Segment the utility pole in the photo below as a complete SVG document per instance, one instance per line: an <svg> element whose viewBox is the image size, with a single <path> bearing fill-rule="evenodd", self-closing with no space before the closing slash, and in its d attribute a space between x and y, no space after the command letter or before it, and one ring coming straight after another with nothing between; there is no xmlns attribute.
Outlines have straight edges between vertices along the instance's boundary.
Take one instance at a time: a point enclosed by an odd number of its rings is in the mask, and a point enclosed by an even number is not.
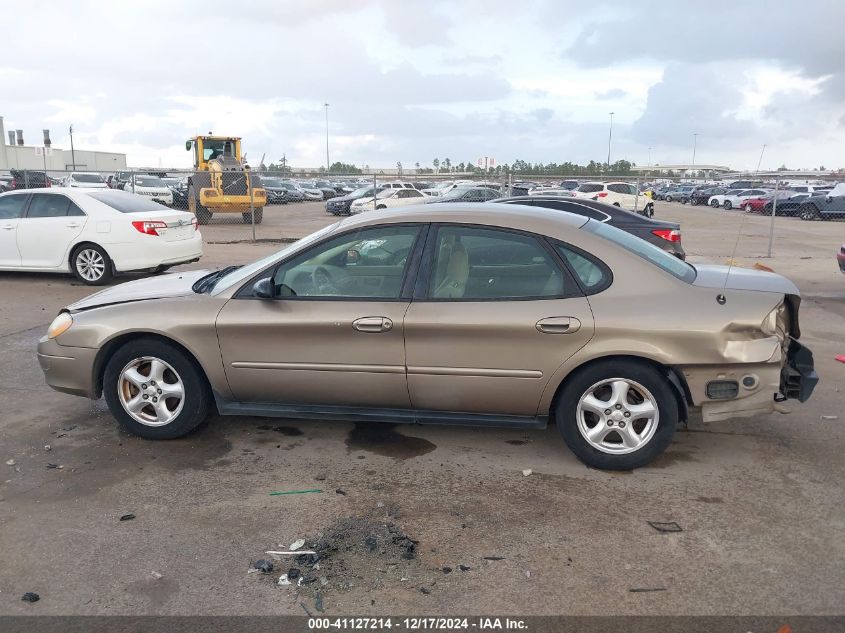
<svg viewBox="0 0 845 633"><path fill-rule="evenodd" d="M648 167L651 167L651 155L652 147L649 147L648 150Z"/></svg>
<svg viewBox="0 0 845 633"><path fill-rule="evenodd" d="M324 103L325 110L326 132L326 171L328 175L330 169L329 146L329 134L328 117L328 113L329 103Z"/></svg>
<svg viewBox="0 0 845 633"><path fill-rule="evenodd" d="M282 174L284 175L286 171L286 155L284 152L283 155L281 162L282 162Z"/></svg>
<svg viewBox="0 0 845 633"><path fill-rule="evenodd" d="M608 142L607 167L609 173L610 167L611 148L612 136L612 129L614 112L610 112L610 122Z"/></svg>
<svg viewBox="0 0 845 633"><path fill-rule="evenodd" d="M72 159L72 171L75 171L75 155L73 141L73 127L72 123L69 127L70 143L71 147Z"/></svg>

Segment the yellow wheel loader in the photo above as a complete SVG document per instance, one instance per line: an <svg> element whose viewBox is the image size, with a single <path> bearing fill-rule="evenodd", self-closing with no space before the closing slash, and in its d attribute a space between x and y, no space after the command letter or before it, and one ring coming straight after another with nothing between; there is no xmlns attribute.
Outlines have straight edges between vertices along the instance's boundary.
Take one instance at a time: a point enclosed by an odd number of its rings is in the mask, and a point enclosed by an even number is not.
<svg viewBox="0 0 845 633"><path fill-rule="evenodd" d="M241 147L241 138L208 135L194 137L186 142L186 150L193 151L195 173L188 178L188 206L190 211L195 214L198 224L207 224L215 213L240 213L245 224L260 224L263 218L263 209L266 203L266 192L261 186L260 177L252 173L242 160Z"/></svg>

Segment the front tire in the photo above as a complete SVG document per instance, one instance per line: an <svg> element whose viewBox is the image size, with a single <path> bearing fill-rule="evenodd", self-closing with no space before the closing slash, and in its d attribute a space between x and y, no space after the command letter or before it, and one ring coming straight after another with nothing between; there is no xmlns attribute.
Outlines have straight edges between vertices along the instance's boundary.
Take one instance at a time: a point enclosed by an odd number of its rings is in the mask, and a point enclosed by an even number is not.
<svg viewBox="0 0 845 633"><path fill-rule="evenodd" d="M813 221L819 219L820 215L817 208L811 204L803 204L799 209L799 214L801 219L807 221Z"/></svg>
<svg viewBox="0 0 845 633"><path fill-rule="evenodd" d="M678 422L678 404L668 380L655 368L642 362L628 360L598 361L578 371L566 383L557 401L554 412L558 429L567 445L580 460L589 466L605 470L628 470L648 464L665 451L671 442Z"/></svg>
<svg viewBox="0 0 845 633"><path fill-rule="evenodd" d="M106 365L103 382L104 396L111 412L125 430L146 439L172 439L184 436L202 423L209 411L210 393L204 377L196 363L177 347L152 338L141 338L128 342L115 352Z"/></svg>
<svg viewBox="0 0 845 633"><path fill-rule="evenodd" d="M73 251L70 260L71 269L75 276L86 285L98 286L108 284L113 279L113 264L105 249L95 244L82 244Z"/></svg>
<svg viewBox="0 0 845 633"><path fill-rule="evenodd" d="M714 199L710 202L710 206L715 209L715 208L719 208L720 204L719 205L719 201Z"/></svg>
<svg viewBox="0 0 845 633"><path fill-rule="evenodd" d="M732 202L729 200L725 200L723 205L725 210L731 210L732 208Z"/></svg>

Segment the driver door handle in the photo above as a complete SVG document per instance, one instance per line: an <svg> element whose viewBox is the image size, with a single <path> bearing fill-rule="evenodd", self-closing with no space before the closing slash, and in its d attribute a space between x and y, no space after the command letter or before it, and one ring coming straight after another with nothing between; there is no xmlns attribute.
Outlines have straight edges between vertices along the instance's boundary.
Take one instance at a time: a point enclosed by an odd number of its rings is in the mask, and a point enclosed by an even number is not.
<svg viewBox="0 0 845 633"><path fill-rule="evenodd" d="M391 330L393 326L392 320L386 317L379 316L377 317L362 317L353 321L353 328L361 332L376 333L386 332Z"/></svg>
<svg viewBox="0 0 845 633"><path fill-rule="evenodd" d="M537 322L535 326L538 331L542 333L557 334L567 334L576 332L580 329L581 321L574 317L548 317Z"/></svg>

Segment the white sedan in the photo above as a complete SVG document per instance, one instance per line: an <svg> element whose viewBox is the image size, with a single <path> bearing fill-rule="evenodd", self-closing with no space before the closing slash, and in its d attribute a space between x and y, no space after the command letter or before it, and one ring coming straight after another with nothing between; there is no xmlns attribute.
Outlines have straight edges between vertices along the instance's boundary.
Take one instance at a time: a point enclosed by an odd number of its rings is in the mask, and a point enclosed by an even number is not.
<svg viewBox="0 0 845 633"><path fill-rule="evenodd" d="M643 214L649 217L653 215L654 204L652 200L637 190L636 186L623 182L587 182L579 185L573 192L575 198L586 198L609 204Z"/></svg>
<svg viewBox="0 0 845 633"><path fill-rule="evenodd" d="M74 172L67 176L63 181L63 186L67 187L78 188L105 189L109 187L101 175L94 173L84 173Z"/></svg>
<svg viewBox="0 0 845 633"><path fill-rule="evenodd" d="M722 205L724 209L729 210L733 208L740 208L742 203L746 200L768 194L768 191L761 189L745 189L747 190L734 191L730 191L722 196Z"/></svg>
<svg viewBox="0 0 845 633"><path fill-rule="evenodd" d="M356 214L373 209L378 210L400 206L424 203L430 198L418 190L406 188L399 189L395 188L389 188L378 193L375 198L362 198L354 201L350 207L350 214Z"/></svg>
<svg viewBox="0 0 845 633"><path fill-rule="evenodd" d="M0 270L42 272L71 272L86 285L101 285L110 281L115 273L146 270L160 272L174 265L196 261L202 256L202 238L193 214L164 207L148 199L124 191L105 189L67 189L14 190L0 194Z"/></svg>

